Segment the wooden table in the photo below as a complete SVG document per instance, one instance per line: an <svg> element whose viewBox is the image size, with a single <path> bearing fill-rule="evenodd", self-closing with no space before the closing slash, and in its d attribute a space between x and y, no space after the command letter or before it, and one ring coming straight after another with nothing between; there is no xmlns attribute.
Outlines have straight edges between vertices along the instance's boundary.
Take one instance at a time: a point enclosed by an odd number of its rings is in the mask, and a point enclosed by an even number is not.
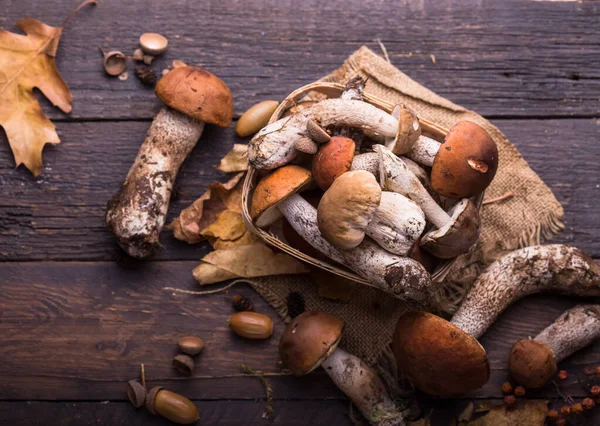
<svg viewBox="0 0 600 426"><path fill-rule="evenodd" d="M66 116L42 99L42 109L57 125L62 144L45 148L43 174L36 178L22 168L17 169L3 134L0 148L0 425L165 424L161 419L131 408L124 391L125 381L138 377L140 363L145 363L149 381L190 396L200 408L202 424L237 425L263 424L264 392L258 380L241 375L241 362L266 372L279 373L277 343L284 326L278 321L273 339L251 343L232 336L225 321L232 310L224 295L200 298L174 296L162 290L165 285L196 288L190 271L209 250L208 244L190 246L162 233L164 247L151 263L126 263L104 223L105 203L119 187L160 104L151 90L142 86L130 68L126 82L105 76L97 46L132 53L141 32L158 31L170 39L169 50L153 64L159 72L174 59L199 63L225 80L233 92L237 112L263 99L281 99L292 90L331 71L363 43L377 51L376 38L385 44L393 64L432 90L491 119L507 135L565 206L566 228L557 241L575 245L600 258L600 141L600 4L595 2L494 1L342 1L338 0L276 1L101 0L99 6L85 9L64 29L57 64L74 95L74 112ZM434 419L471 398L501 399L500 385L507 377L505 360L515 339L535 334L577 301L568 297L534 296L511 307L481 340L492 359L492 380L484 388L457 401L437 402ZM306 377L272 376L276 425L348 425L348 402L323 373ZM201 194L212 180L227 178L213 167L238 139L232 127L224 130L209 127L176 181L180 196L170 207L169 220ZM4 0L0 25L12 31L17 20L28 15L58 26L76 1ZM192 379L182 378L170 366L177 338L187 334L200 335L209 343ZM562 386L563 392L580 398L585 392L574 376L586 367L600 364L600 342L570 358L563 366L573 374ZM238 290L252 297L259 310L276 318L274 311L247 287ZM558 398L554 388L529 393L531 398Z"/></svg>

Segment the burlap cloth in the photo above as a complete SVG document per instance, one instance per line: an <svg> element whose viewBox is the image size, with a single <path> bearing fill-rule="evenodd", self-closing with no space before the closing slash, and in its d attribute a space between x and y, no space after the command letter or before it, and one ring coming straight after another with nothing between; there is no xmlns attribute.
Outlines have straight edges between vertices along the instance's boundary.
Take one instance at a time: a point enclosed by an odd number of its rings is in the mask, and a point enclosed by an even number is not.
<svg viewBox="0 0 600 426"><path fill-rule="evenodd" d="M484 205L481 210L482 230L478 243L470 253L459 258L443 283L447 290L449 300L443 309L449 312L456 308L472 282L484 266L504 251L540 243L541 238L548 239L562 229L563 208L551 191L528 165L519 152L497 128L478 114L453 103L429 90L410 78L364 45L351 55L340 68L322 79L327 81L344 83L358 74L367 80L365 91L396 104L405 104L419 115L448 129L460 120L472 121L484 127L496 142L499 152L499 165L497 174L492 184L486 191L485 199L491 199L512 191L515 195L511 198L501 202ZM247 280L259 294L271 304L283 319L287 318L286 296L292 291L300 292L304 296L307 309L323 310L341 318L347 323L342 346L372 365L377 363L388 346L397 319L409 306L375 289L360 285L349 304L319 298L313 278L309 275L299 276L279 276Z"/></svg>

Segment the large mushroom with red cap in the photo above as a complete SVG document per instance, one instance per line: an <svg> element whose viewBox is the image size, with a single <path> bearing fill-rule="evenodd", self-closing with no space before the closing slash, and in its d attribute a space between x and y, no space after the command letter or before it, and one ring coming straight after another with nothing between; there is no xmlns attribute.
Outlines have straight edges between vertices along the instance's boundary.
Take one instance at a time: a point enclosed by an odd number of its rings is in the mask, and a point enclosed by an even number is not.
<svg viewBox="0 0 600 426"><path fill-rule="evenodd" d="M159 245L159 235L164 223L170 200L172 188L180 166L196 144L203 131L205 123L215 124L220 127L226 127L231 123L233 112L232 96L229 89L223 81L206 70L190 66L173 69L159 81L156 87L156 94L166 104L155 117L133 165L120 189L109 202L107 207L106 220L109 228L116 236L119 244L129 255L138 258L146 258L153 254Z"/></svg>
<svg viewBox="0 0 600 426"><path fill-rule="evenodd" d="M279 351L283 365L296 376L306 375L321 366L341 391L345 393L358 408L370 424L381 426L398 426L405 425L402 413L396 406L390 397L383 383L374 370L367 365L359 358L338 347L343 333L344 323L336 317L323 312L315 311L308 311L294 318L287 327L280 340Z"/></svg>

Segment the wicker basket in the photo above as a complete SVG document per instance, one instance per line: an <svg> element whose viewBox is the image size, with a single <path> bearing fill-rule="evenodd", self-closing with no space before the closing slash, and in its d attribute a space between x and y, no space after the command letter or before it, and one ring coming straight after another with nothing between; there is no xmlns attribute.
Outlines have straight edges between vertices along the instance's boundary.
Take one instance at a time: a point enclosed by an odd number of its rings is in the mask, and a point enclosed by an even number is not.
<svg viewBox="0 0 600 426"><path fill-rule="evenodd" d="M269 244L299 259L329 272L365 285L373 286L370 282L347 269L343 269L333 263L328 263L307 255L285 243L275 234L256 227L252 222L249 212L253 191L259 177L259 172L250 166L245 179L242 195L242 211L243 217L249 229ZM315 82L300 88L291 93L279 106L270 119L269 125L282 117L284 113L310 92L318 92L329 98L336 98L340 96L345 86L337 83ZM423 134L440 141L444 138L448 130L424 119L419 119ZM456 259L441 260L432 275L432 281L441 282ZM365 101L391 114L395 105L389 102L364 93L364 101ZM479 210L483 197L483 193L474 200Z"/></svg>

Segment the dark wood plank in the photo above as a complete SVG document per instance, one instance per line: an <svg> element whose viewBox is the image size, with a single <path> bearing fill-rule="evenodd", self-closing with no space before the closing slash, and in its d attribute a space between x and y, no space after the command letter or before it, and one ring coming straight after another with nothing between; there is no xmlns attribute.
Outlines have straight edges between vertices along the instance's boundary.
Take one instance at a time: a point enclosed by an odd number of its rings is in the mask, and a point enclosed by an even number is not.
<svg viewBox="0 0 600 426"><path fill-rule="evenodd" d="M280 373L277 343L284 327L270 307L248 288L240 287L233 290L253 297L257 311L266 313L276 320L275 335L267 341L251 342L236 337L228 330L227 319L233 310L223 294L202 297L176 296L161 290L165 285L196 289L190 271L194 262L154 262L136 270L123 269L111 262L7 262L0 264L0 341L0 400L122 400L126 398L124 387L126 381L139 375L139 363L145 363L148 381L154 385L161 385L195 399L253 399L261 397L263 390L257 379L241 376L239 365L243 363L270 373ZM554 320L561 312L575 304L576 300L555 296L532 296L510 308L481 340L491 359L492 378L484 388L464 397L480 398L501 397L500 386L508 378L506 365L509 348L517 340L539 332ZM276 375L271 378L276 399L338 399L343 397L322 371L303 378ZM193 378L182 378L171 366L171 358L176 352L175 341L186 334L198 335L206 340L207 348L200 358ZM585 388L574 379L585 367L600 364L600 341L578 353L562 364L573 376L562 385L564 393L580 397L585 395ZM551 386L531 394L537 397L552 397L557 395Z"/></svg>
<svg viewBox="0 0 600 426"><path fill-rule="evenodd" d="M37 180L24 169L12 170L13 160L7 144L0 138L0 260L107 260L119 258L121 252L104 225L105 204L121 184L135 156L149 124L145 122L93 122L89 123L61 123L60 128L63 144L46 148L44 156L46 168ZM599 123L594 119L579 120L500 120L496 122L521 151L530 164L552 189L565 208L567 228L558 240L579 246L594 256L600 257L600 241L594 237L600 224L599 177L597 167L600 161L600 146L597 142ZM183 168L176 184L180 191L180 198L172 203L168 218L173 218L203 192L211 181L228 177L213 168L234 143L244 142L230 129L223 130L209 126L197 147ZM190 246L173 239L169 231L164 231L162 238L164 247L158 254L157 259L199 259L210 250L207 244Z"/></svg>
<svg viewBox="0 0 600 426"><path fill-rule="evenodd" d="M336 69L346 57L364 43L379 52L375 39L381 39L386 46L393 63L419 82L458 103L490 116L595 116L599 114L596 95L600 89L600 74L594 61L600 54L600 32L592 30L598 27L598 8L594 2L538 2L515 0L501 2L469 0L457 2L371 2L367 8L360 2L311 0L301 3L259 0L245 1L243 8L234 0L213 0L206 2L170 1L168 9L153 3L141 7L139 2L104 0L95 8L86 9L65 28L57 60L59 69L75 95L74 111L69 118L151 118L160 104L150 90L142 88L130 69L130 78L124 82L104 75L97 46L132 53L142 32L160 31L170 39L169 52L156 61L155 68L160 72L173 58L201 64L224 79L232 89L237 110L243 110L257 101L267 98L281 99L289 92ZM50 25L58 25L78 1L62 2L59 7L41 1L12 2L4 11L0 24L12 30L16 21L25 16L40 18ZM68 118L44 102L44 109L52 118Z"/></svg>
<svg viewBox="0 0 600 426"><path fill-rule="evenodd" d="M83 426L90 425L163 426L170 423L160 417L152 415L144 409L137 410L126 402L105 401L107 402L0 402L0 426L40 426L48 424L48 419L52 419L52 424L56 426ZM270 424L290 426L320 425L324 426L335 425L352 425L346 414L348 405L346 401L277 401L274 407L274 416L271 421L263 419L264 401L194 401L200 412L199 425L225 425L238 426L264 424Z"/></svg>

